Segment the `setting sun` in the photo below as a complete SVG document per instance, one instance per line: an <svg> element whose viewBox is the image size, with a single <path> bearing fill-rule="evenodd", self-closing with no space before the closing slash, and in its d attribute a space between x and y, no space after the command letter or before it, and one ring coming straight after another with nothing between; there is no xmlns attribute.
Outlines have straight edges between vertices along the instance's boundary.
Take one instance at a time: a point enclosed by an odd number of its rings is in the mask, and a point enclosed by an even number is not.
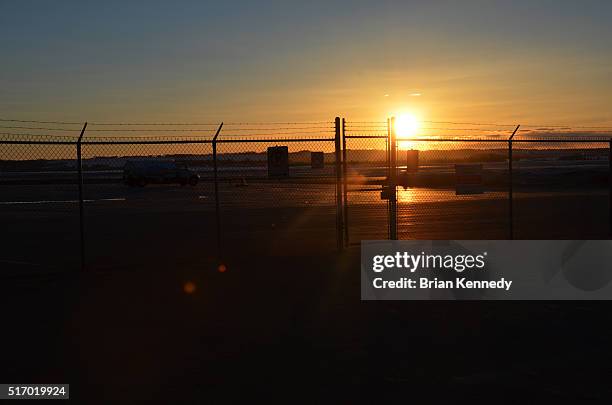
<svg viewBox="0 0 612 405"><path fill-rule="evenodd" d="M399 138L406 138L416 136L420 125L418 119L414 115L410 114L402 114L397 117L395 121L396 136ZM402 149L408 149L413 147L413 142L409 141L404 141L400 140L397 145Z"/></svg>
<svg viewBox="0 0 612 405"><path fill-rule="evenodd" d="M397 117L395 123L397 137L408 137L415 136L419 128L419 122L414 115L410 114L404 114Z"/></svg>

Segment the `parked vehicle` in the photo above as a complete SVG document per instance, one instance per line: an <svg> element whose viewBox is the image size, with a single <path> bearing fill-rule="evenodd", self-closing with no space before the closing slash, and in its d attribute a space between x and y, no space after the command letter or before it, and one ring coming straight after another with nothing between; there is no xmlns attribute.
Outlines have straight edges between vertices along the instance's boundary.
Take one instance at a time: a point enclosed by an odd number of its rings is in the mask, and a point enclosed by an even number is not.
<svg viewBox="0 0 612 405"><path fill-rule="evenodd" d="M189 169L185 164L176 162L171 160L140 160L136 161L127 161L124 167L123 176L124 183L130 186L139 186L143 187L149 184L175 184L195 186L199 181L200 177L197 173Z"/></svg>

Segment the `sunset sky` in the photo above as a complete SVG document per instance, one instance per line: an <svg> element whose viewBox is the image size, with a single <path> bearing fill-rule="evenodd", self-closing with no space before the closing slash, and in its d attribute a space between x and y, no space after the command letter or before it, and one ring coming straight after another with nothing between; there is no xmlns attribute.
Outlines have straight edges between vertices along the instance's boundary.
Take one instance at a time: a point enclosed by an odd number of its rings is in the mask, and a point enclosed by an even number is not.
<svg viewBox="0 0 612 405"><path fill-rule="evenodd" d="M146 121L249 120L262 121L331 119L337 115L355 119L383 119L389 115L408 111L425 120L453 120L600 125L612 123L612 1L514 1L463 1L375 2L371 1L279 2L230 1L220 2L98 2L94 5L75 1L7 1L0 3L0 47L2 54L0 73L0 117L78 120Z"/></svg>

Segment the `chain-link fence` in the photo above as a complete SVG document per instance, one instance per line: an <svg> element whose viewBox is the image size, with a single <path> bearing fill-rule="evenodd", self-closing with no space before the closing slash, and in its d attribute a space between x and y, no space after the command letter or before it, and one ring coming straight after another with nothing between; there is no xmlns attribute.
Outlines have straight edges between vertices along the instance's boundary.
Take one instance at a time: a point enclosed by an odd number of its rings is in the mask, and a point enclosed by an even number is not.
<svg viewBox="0 0 612 405"><path fill-rule="evenodd" d="M226 136L220 139L217 146L218 166L218 194L220 202L220 224L226 248L280 255L298 252L305 253L313 251L324 252L336 249L337 190L334 129L321 128L322 134L316 137L301 137L257 136L257 138L242 136Z"/></svg>
<svg viewBox="0 0 612 405"><path fill-rule="evenodd" d="M42 140L21 136L4 135L1 139L0 151L0 220L3 237L0 261L0 268L43 267L57 271L78 266L80 241L79 237L78 194L76 179L76 165L74 139L67 137L56 137Z"/></svg>
<svg viewBox="0 0 612 405"><path fill-rule="evenodd" d="M283 123L182 123L172 124L36 122L16 122L0 140L0 215L6 235L2 263L17 266L42 266L60 269L86 264L102 269L151 263L157 265L194 265L234 254L303 255L328 252L369 239L609 239L611 232L612 165L610 136L590 132L560 131L545 134L542 129L486 128L446 123L447 127L426 126L413 133L402 132L391 121L353 122L337 119L333 122Z"/></svg>
<svg viewBox="0 0 612 405"><path fill-rule="evenodd" d="M399 239L507 239L509 235L509 227L506 153L501 149L502 145L484 139L474 142L438 140L424 142L398 139L398 156L397 161L399 186L397 192L397 233Z"/></svg>
<svg viewBox="0 0 612 405"><path fill-rule="evenodd" d="M91 123L82 129L74 123L47 123L45 127L18 127L45 133L31 134L6 134L2 140L2 215L7 218L6 227L13 235L8 257L1 259L15 263L73 265L82 257L84 267L113 268L147 264L193 266L236 253L307 255L310 251L325 252L337 250L340 192L339 123L330 122L286 123L183 124ZM68 138L47 133L56 129L75 134ZM44 249L33 261L31 251Z"/></svg>
<svg viewBox="0 0 612 405"><path fill-rule="evenodd" d="M612 237L612 159L610 155L612 144L609 138L599 138L572 133L572 137L552 140L536 136L519 136L513 140L513 199L514 237L518 239L607 239Z"/></svg>
<svg viewBox="0 0 612 405"><path fill-rule="evenodd" d="M140 140L106 141L93 139L82 145L85 207L84 212L86 255L88 263L95 263L96 267L108 267L127 266L149 262L171 266L180 266L186 263L196 265L216 257L214 188L211 174L212 162L211 136L202 139L149 141L145 144Z"/></svg>
<svg viewBox="0 0 612 405"><path fill-rule="evenodd" d="M612 236L612 178L611 142L605 131L578 131L567 128L548 132L546 128L524 129L511 125L486 128L495 124L440 123L400 133L401 126L388 122L343 122L343 152L346 235L345 242L357 244L364 239L396 238L401 239L604 239Z"/></svg>

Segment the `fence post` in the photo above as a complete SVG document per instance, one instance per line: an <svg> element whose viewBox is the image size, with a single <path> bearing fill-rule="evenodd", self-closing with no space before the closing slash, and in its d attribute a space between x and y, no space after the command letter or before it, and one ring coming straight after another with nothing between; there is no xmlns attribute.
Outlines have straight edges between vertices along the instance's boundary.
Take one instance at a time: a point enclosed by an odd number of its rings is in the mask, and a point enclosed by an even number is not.
<svg viewBox="0 0 612 405"><path fill-rule="evenodd" d="M217 253L220 258L221 254L221 229L220 212L220 208L218 186L218 181L217 174L218 176L217 161L217 140L223 125L222 121L214 136L212 141L213 161L214 190L215 198L216 227L217 249Z"/></svg>
<svg viewBox="0 0 612 405"><path fill-rule="evenodd" d="M390 240L397 240L397 167L396 158L397 160L396 140L395 117L391 117L390 122L389 151L389 161L390 165L389 176L389 191L390 213L389 219L390 231Z"/></svg>
<svg viewBox="0 0 612 405"><path fill-rule="evenodd" d="M610 139L609 144L609 199L609 236L611 240L612 238L612 139Z"/></svg>
<svg viewBox="0 0 612 405"><path fill-rule="evenodd" d="M514 239L514 232L513 201L513 144L512 142L515 135L520 127L520 123L515 129L511 135L508 140L508 188L509 210L509 239L512 240Z"/></svg>
<svg viewBox="0 0 612 405"><path fill-rule="evenodd" d="M513 215L513 158L512 141L513 140L509 139L508 144L508 191L509 213L509 239L512 240L513 238L513 222L514 224Z"/></svg>
<svg viewBox="0 0 612 405"><path fill-rule="evenodd" d="M344 118L342 118L342 153L343 175L343 191L344 227L344 244L347 248L349 244L348 205L348 184L347 177L348 179L347 162L347 155L346 132L346 123Z"/></svg>
<svg viewBox="0 0 612 405"><path fill-rule="evenodd" d="M84 214L83 184L82 157L82 140L87 126L87 122L85 122L77 141L77 160L78 182L79 211L79 224L80 246L80 257L81 271L85 270L86 263L85 248Z"/></svg>
<svg viewBox="0 0 612 405"><path fill-rule="evenodd" d="M390 175L390 155L389 142L391 134L390 129L390 118L387 118L387 136L385 140L385 159L386 157L385 165L386 169L387 179L389 179ZM390 238L391 229L390 220L390 201L391 200L387 199L387 237Z"/></svg>
<svg viewBox="0 0 612 405"><path fill-rule="evenodd" d="M335 163L336 185L336 216L337 222L336 226L337 234L337 247L339 251L342 251L344 246L343 239L343 225L342 194L341 151L341 126L340 118L336 116L335 121Z"/></svg>

